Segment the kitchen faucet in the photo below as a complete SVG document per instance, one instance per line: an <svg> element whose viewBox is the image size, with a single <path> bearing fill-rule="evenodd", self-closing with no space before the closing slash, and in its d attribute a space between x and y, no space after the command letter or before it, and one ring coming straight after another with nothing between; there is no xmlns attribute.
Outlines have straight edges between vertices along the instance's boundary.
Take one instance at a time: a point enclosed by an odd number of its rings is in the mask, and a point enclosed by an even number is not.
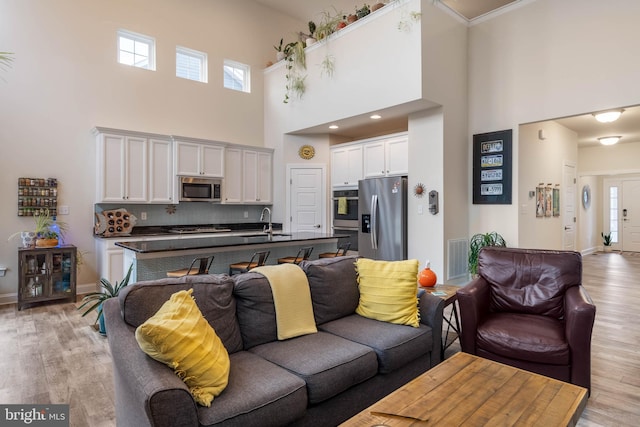
<svg viewBox="0 0 640 427"><path fill-rule="evenodd" d="M264 226L263 228L263 232L268 233L271 237L273 234L273 232L271 218L271 211L268 207L264 207L261 213L260 220L260 221L264 221L265 214L265 210L267 212L269 216L268 221L268 226Z"/></svg>

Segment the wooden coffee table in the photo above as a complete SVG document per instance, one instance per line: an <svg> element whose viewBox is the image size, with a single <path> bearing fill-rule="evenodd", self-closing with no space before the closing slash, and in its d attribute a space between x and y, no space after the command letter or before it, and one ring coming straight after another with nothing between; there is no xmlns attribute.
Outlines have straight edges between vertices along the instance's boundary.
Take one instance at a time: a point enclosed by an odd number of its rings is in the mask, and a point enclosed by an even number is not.
<svg viewBox="0 0 640 427"><path fill-rule="evenodd" d="M373 426L377 425L394 426L483 426L488 425L511 426L575 426L587 402L587 389L464 353L458 353L345 422L342 426Z"/></svg>

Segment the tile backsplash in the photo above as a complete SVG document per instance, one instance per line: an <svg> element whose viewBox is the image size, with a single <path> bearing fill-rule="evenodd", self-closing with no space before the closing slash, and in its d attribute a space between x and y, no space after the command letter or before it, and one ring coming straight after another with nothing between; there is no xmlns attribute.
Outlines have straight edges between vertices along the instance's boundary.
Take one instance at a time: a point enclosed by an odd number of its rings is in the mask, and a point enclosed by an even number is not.
<svg viewBox="0 0 640 427"><path fill-rule="evenodd" d="M175 205L147 204L142 205L130 204L95 204L95 212L114 209L123 208L137 217L137 226L191 225L254 222L259 222L261 212L264 206L260 205L231 205L207 203L188 202ZM142 219L142 212L146 213L147 220Z"/></svg>

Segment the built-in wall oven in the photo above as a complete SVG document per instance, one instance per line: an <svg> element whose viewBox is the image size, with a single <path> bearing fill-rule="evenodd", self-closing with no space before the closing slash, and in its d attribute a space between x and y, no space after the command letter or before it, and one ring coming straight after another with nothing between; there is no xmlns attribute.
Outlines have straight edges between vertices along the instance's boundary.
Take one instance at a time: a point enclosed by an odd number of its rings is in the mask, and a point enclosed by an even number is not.
<svg viewBox="0 0 640 427"><path fill-rule="evenodd" d="M339 240L339 244L351 243L350 250L358 251L358 231L359 227L358 210L358 190L333 190L332 205L333 229L335 234L345 235Z"/></svg>

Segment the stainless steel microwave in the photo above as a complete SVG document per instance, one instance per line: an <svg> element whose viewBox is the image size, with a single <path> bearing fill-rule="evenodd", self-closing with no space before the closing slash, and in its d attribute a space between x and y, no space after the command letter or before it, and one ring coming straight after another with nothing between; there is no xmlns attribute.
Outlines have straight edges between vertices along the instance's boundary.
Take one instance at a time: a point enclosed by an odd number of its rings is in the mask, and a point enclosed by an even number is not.
<svg viewBox="0 0 640 427"><path fill-rule="evenodd" d="M222 179L218 178L185 177L180 177L180 201L187 201L191 202L195 201L208 202L217 202L221 201L222 187Z"/></svg>

